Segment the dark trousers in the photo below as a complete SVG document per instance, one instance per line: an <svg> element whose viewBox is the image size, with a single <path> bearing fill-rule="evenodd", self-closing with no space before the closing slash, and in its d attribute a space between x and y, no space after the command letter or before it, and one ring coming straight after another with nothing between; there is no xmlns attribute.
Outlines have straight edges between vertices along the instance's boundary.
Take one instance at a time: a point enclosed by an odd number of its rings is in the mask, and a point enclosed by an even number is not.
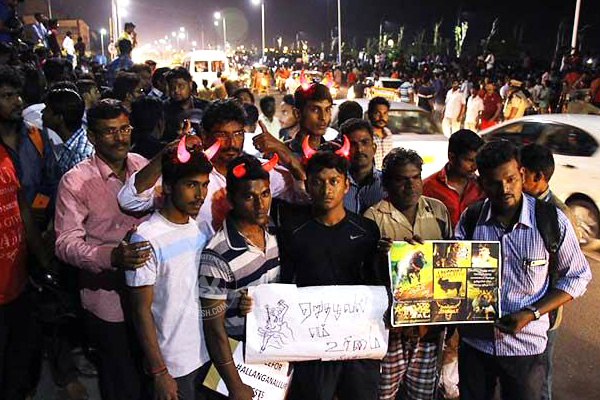
<svg viewBox="0 0 600 400"><path fill-rule="evenodd" d="M313 361L294 363L294 373L289 393L288 400L331 400L336 393L339 400L376 400L378 396L378 389L380 377L380 361L374 360L353 360L351 361L331 361L327 362Z"/></svg>
<svg viewBox="0 0 600 400"><path fill-rule="evenodd" d="M542 400L552 400L552 394L553 372L554 368L553 364L554 352L555 345L558 332L558 328L556 329L548 331L548 340L547 347L545 353L547 372L547 378L543 386L542 395Z"/></svg>
<svg viewBox="0 0 600 400"><path fill-rule="evenodd" d="M34 387L31 376L37 376L40 359L39 344L39 331L36 327L32 312L32 306L29 294L26 292L10 303L0 306L0 399L7 400L23 400Z"/></svg>
<svg viewBox="0 0 600 400"><path fill-rule="evenodd" d="M85 317L86 329L91 346L97 351L99 361L98 370L101 395L103 400L137 400L146 398L141 392L141 382L142 378L139 352L134 348L135 338L132 331L125 322L117 323L104 321L85 310ZM148 389L148 385L143 386Z"/></svg>
<svg viewBox="0 0 600 400"><path fill-rule="evenodd" d="M178 390L178 400L194 400L196 397L196 393L197 379L200 372L200 368L187 375L180 377L174 378L177 384Z"/></svg>
<svg viewBox="0 0 600 400"><path fill-rule="evenodd" d="M542 395L542 386L546 378L546 368L544 355L524 356L513 356L509 357L488 355L462 342L459 348L459 387L461 400L477 400L494 398L496 380L499 380L501 389L501 398L508 400L540 400Z"/></svg>

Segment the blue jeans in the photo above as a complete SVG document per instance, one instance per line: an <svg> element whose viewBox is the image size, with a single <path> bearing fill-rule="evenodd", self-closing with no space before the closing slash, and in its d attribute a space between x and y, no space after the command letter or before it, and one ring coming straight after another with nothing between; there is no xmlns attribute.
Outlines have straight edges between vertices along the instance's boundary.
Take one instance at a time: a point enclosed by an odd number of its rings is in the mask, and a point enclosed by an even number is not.
<svg viewBox="0 0 600 400"><path fill-rule="evenodd" d="M553 365L553 358L555 342L558 333L558 329L554 330L548 331L548 340L546 349L544 355L546 360L547 372L547 378L544 383L542 389L542 400L552 400L552 387Z"/></svg>

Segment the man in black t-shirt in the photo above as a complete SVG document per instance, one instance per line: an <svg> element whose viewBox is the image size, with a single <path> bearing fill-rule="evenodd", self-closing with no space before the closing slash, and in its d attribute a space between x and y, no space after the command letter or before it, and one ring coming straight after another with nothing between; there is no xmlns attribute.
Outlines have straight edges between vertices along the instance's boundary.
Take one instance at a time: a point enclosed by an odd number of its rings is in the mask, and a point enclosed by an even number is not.
<svg viewBox="0 0 600 400"><path fill-rule="evenodd" d="M423 84L419 87L417 96L418 98L418 106L423 109L429 112L432 112L434 108L433 103L434 105L435 90L430 84L430 78L427 74L423 79Z"/></svg>
<svg viewBox="0 0 600 400"><path fill-rule="evenodd" d="M349 162L346 158L331 151L319 151L309 159L306 170L307 176L306 186L312 200L311 206L302 208L278 205L273 215L279 230L282 282L295 283L300 286L347 285L384 285L383 281L375 263L375 255L380 232L374 222L345 210L343 204L344 196L349 187L348 174ZM376 399L380 374L380 360L354 360L349 361L312 361L296 363L289 396L291 400L303 399L331 400L335 394L341 400Z"/></svg>

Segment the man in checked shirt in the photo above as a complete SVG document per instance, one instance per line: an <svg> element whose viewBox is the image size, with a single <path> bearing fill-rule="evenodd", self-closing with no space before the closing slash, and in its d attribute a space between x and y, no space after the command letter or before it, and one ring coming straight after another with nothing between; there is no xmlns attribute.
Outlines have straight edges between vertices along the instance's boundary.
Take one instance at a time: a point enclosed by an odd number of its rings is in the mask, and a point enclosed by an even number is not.
<svg viewBox="0 0 600 400"><path fill-rule="evenodd" d="M554 255L552 269L559 275L549 287L549 255L537 225L535 215L536 199L523 193L524 170L521 166L517 150L509 141L496 141L485 144L479 151L476 160L482 186L487 197L477 221L471 238L467 238L464 212L456 229L456 240L497 241L501 242L502 260L500 301L503 316L494 326L488 325L478 329L461 329L461 342L459 350L459 367L461 400L493 398L495 382L499 379L502 391L502 398L514 400L539 400L542 395L542 387L547 375L544 352L547 344L547 332L549 325L548 313L565 303L583 294L591 278L590 267L579 247L576 235L568 219L562 211L557 210L560 231L559 240L560 247Z"/></svg>

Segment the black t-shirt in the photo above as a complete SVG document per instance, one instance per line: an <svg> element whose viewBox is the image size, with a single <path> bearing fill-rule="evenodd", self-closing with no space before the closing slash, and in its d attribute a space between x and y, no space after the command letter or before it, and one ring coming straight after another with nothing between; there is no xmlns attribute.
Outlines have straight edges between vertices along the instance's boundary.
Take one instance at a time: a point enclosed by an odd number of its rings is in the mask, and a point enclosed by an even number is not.
<svg viewBox="0 0 600 400"><path fill-rule="evenodd" d="M275 202L272 215L276 221L279 242L282 283L296 283L299 287L308 286L341 285L385 285L385 278L381 271L377 271L374 264L377 244L380 237L379 230L374 221L348 211L346 217L334 226L325 226L312 217L309 207L294 206L281 202Z"/></svg>
<svg viewBox="0 0 600 400"><path fill-rule="evenodd" d="M178 130L179 130L181 121L181 115L184 111L179 104L169 99L164 102L164 113L166 118L165 125L165 130L163 139L168 143L176 139ZM192 96L193 105L193 109L205 110L209 103L209 102Z"/></svg>
<svg viewBox="0 0 600 400"><path fill-rule="evenodd" d="M433 110L429 102L434 100L435 93L435 89L428 85L422 85L418 90L418 106L423 109L430 112Z"/></svg>

